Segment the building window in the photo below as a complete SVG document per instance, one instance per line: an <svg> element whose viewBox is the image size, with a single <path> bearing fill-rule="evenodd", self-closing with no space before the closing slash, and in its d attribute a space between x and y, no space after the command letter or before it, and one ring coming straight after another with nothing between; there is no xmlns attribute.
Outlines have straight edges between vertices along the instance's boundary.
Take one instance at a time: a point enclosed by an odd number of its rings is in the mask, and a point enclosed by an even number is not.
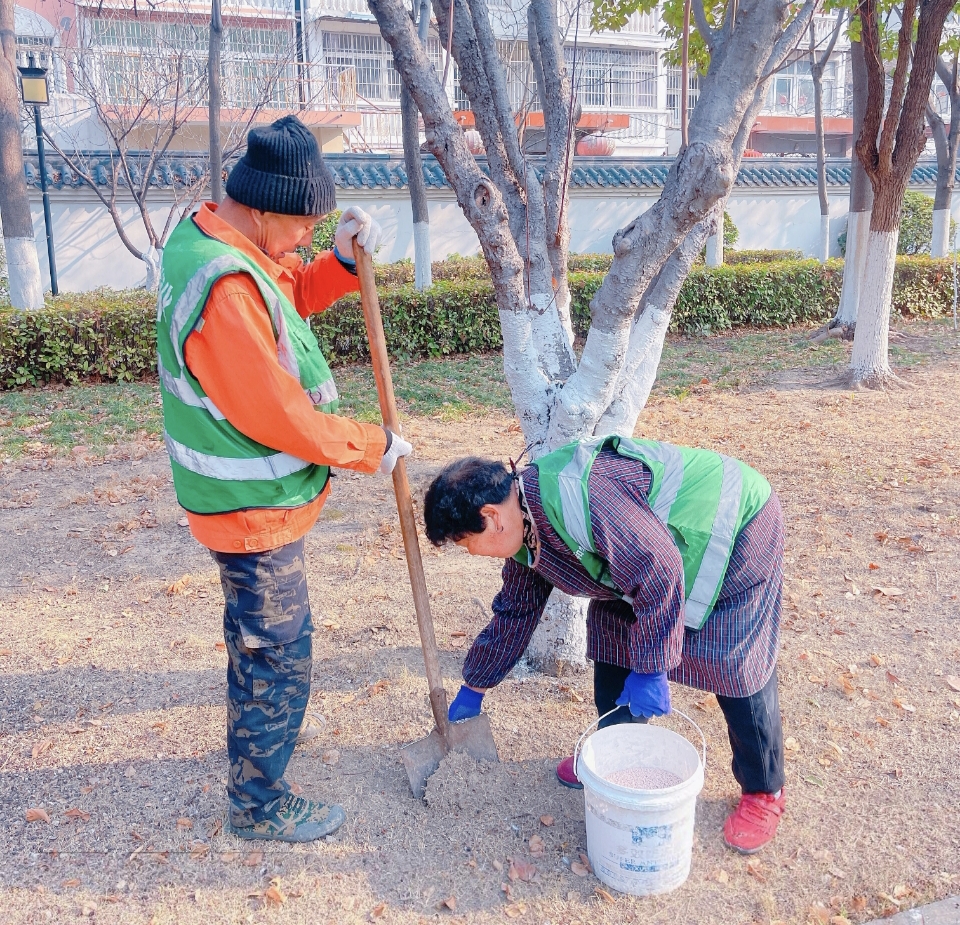
<svg viewBox="0 0 960 925"><path fill-rule="evenodd" d="M205 104L209 43L209 26L204 20L171 22L141 19L112 19L93 17L84 22L84 57L77 63L84 82L99 85L108 103L133 103L146 95L169 100L177 98L201 105ZM297 104L297 94L294 65L294 36L288 25L270 26L229 26L224 32L221 73L223 105L229 108L290 108Z"/></svg>
<svg viewBox="0 0 960 925"><path fill-rule="evenodd" d="M394 66L391 50L379 35L347 33L323 32L322 37L324 61L330 74L335 75L353 70L357 96L369 101L398 101L400 97L400 78Z"/></svg>
<svg viewBox="0 0 960 925"><path fill-rule="evenodd" d="M577 47L575 59L573 46L566 46L564 51L568 74L573 80L579 101L584 108L621 109L655 109L657 103L658 55L654 50L621 50Z"/></svg>
<svg viewBox="0 0 960 925"><path fill-rule="evenodd" d="M766 111L778 114L808 116L814 114L814 93L809 61L805 59L798 59L775 74L771 81L765 107ZM825 66L822 80L823 102L823 110L825 115L839 114L843 107L842 94L838 92L838 69L836 60L831 60Z"/></svg>
<svg viewBox="0 0 960 925"><path fill-rule="evenodd" d="M680 126L682 80L680 67L670 66L666 69L667 87L666 105L670 120L670 125L676 128ZM700 80L699 75L693 67L688 74L688 86L687 113L688 119L694 108L699 97L700 87Z"/></svg>

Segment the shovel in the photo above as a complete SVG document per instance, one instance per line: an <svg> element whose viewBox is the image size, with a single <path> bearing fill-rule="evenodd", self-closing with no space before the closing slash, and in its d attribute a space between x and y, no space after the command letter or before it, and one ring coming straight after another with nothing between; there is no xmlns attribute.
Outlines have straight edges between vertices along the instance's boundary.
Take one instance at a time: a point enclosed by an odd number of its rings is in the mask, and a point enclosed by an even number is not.
<svg viewBox="0 0 960 925"><path fill-rule="evenodd" d="M393 471L393 481L400 521L403 544L409 572L435 727L428 736L402 747L401 756L414 796L423 798L427 781L449 751L465 752L475 759L495 762L499 759L488 716L484 714L452 724L448 721L448 702L442 679L438 651L423 570L413 506L404 459L399 458ZM393 433L401 433L396 407L383 327L375 281L372 258L353 240L362 305L383 422Z"/></svg>

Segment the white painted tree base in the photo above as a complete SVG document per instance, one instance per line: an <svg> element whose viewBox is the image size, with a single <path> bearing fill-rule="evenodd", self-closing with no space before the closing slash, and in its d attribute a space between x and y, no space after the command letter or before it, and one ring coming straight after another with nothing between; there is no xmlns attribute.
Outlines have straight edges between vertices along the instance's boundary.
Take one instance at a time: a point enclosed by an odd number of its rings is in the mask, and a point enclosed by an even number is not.
<svg viewBox="0 0 960 925"><path fill-rule="evenodd" d="M834 322L835 326L853 327L857 322L859 304L864 272L871 212L850 212L848 218L845 263L840 302Z"/></svg>
<svg viewBox="0 0 960 925"><path fill-rule="evenodd" d="M933 225L931 247L931 256L937 258L947 257L950 252L949 234L951 210L947 209L935 209L933 213Z"/></svg>
<svg viewBox="0 0 960 925"><path fill-rule="evenodd" d="M428 222L415 222L413 226L413 234L415 254L415 287L419 292L428 289L432 284L432 272L430 238L430 226Z"/></svg>
<svg viewBox="0 0 960 925"><path fill-rule="evenodd" d="M895 378L889 364L888 339L898 231L886 232L871 231L868 236L863 281L850 366L852 384L870 387L882 387Z"/></svg>
<svg viewBox="0 0 960 925"><path fill-rule="evenodd" d="M817 258L820 263L824 263L829 259L830 243L830 216L821 214L820 219L820 229L819 248Z"/></svg>
<svg viewBox="0 0 960 925"><path fill-rule="evenodd" d="M147 273L144 287L149 291L156 292L159 287L163 250L155 248L151 245L143 254L142 258L146 266Z"/></svg>
<svg viewBox="0 0 960 925"><path fill-rule="evenodd" d="M9 280L9 289L11 305L18 310L33 310L43 308L44 304L42 281L35 240L31 237L16 238L4 236L4 242Z"/></svg>
<svg viewBox="0 0 960 925"><path fill-rule="evenodd" d="M707 240L706 249L705 262L707 266L714 267L723 265L724 261L724 247L722 233L718 233L710 236Z"/></svg>
<svg viewBox="0 0 960 925"><path fill-rule="evenodd" d="M554 590L549 599L538 627L525 653L527 660L531 667L547 675L558 676L569 670L580 671L586 669L586 615L589 602L586 598L575 598Z"/></svg>

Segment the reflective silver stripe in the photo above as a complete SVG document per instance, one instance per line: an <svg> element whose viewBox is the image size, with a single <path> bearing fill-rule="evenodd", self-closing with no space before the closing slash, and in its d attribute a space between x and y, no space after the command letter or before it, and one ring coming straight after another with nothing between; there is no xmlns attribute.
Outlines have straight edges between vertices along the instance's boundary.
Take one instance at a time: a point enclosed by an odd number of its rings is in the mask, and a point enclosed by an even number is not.
<svg viewBox="0 0 960 925"><path fill-rule="evenodd" d="M309 390L306 390L307 395L315 405L328 404L338 399L339 395L335 384L332 378Z"/></svg>
<svg viewBox="0 0 960 925"><path fill-rule="evenodd" d="M175 379L170 372L164 367L162 361L158 363L159 377L164 388L184 404L193 407L202 408L209 412L211 416L217 420L225 420L225 417L208 397L198 395L183 375Z"/></svg>
<svg viewBox="0 0 960 925"><path fill-rule="evenodd" d="M699 629L721 581L735 540L737 523L742 492L742 474L739 462L720 453L723 466L722 480L719 503L710 538L686 602L684 622L689 628Z"/></svg>
<svg viewBox="0 0 960 925"><path fill-rule="evenodd" d="M308 467L312 464L287 453L279 453L266 457L238 458L221 457L205 454L191 449L175 440L165 431L164 440L168 452L171 458L182 467L199 475L223 481L237 481L272 480L290 475Z"/></svg>
<svg viewBox="0 0 960 925"><path fill-rule="evenodd" d="M677 497L681 487L684 473L684 463L682 454L677 447L667 443L658 443L654 448L644 445L637 447L642 453L664 465L664 470L659 490L655 501L652 507L653 512L662 523L666 524L673 504Z"/></svg>
<svg viewBox="0 0 960 925"><path fill-rule="evenodd" d="M231 270L238 272L249 272L249 268L240 264L233 256L227 254L216 258L205 265L193 275L185 287L172 312L170 324L170 337L180 368L185 365L180 344L180 335L184 326L198 303L201 295L212 278L218 277Z"/></svg>
<svg viewBox="0 0 960 925"><path fill-rule="evenodd" d="M579 444L573 456L560 472L558 478L563 523L567 531L584 551L595 552L588 529L586 505L584 498L582 482L584 474L589 466L597 446L605 437Z"/></svg>

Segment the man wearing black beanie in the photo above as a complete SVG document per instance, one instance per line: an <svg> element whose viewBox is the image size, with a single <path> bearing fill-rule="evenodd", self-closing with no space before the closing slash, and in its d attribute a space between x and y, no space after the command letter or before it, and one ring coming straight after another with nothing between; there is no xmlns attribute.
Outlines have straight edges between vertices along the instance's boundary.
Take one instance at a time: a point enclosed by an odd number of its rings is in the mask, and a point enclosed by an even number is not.
<svg viewBox="0 0 960 925"><path fill-rule="evenodd" d="M304 266L294 250L311 243L316 221L337 207L334 179L311 132L290 115L249 133L247 151L228 177L224 202L218 207L210 202L176 228L164 250L158 305L158 352L165 435L177 496L195 538L209 548L220 570L225 599L224 637L229 658L227 744L230 772L227 786L231 829L239 837L304 842L331 834L344 822L343 808L294 795L283 776L297 741L317 734L319 721L304 723L310 692L313 626L305 578L304 537L316 521L329 491L330 466L389 475L398 459L413 449L398 433L336 415L339 397L328 366L305 319L358 287L353 242L372 256L381 237L381 227L361 208L346 209L337 225L334 248Z"/></svg>

